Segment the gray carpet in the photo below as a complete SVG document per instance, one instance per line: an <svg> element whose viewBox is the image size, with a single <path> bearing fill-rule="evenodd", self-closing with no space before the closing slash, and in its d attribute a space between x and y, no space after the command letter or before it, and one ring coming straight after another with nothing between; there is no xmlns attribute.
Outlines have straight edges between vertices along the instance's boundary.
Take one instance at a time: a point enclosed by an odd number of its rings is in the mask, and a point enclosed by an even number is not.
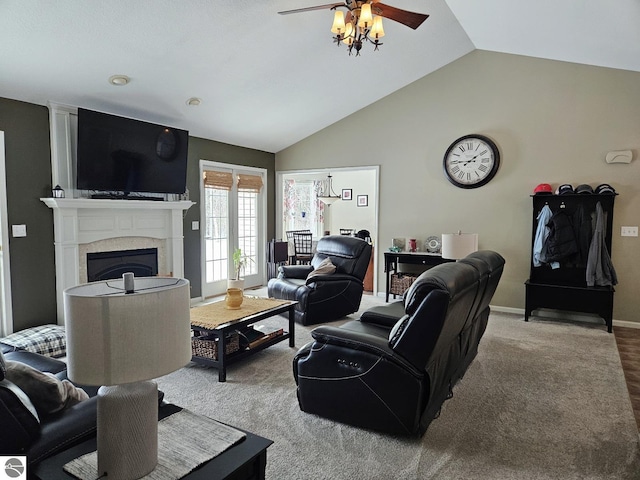
<svg viewBox="0 0 640 480"><path fill-rule="evenodd" d="M492 313L487 331L481 342L478 356L454 391L454 397L445 403L440 417L434 421L421 439L400 438L362 430L301 412L298 407L290 363L296 350L282 342L228 369L227 383L217 383L217 371L192 364L158 380L166 400L225 423L229 423L273 440L267 456L267 478L272 480L303 479L491 479L640 479L640 458L637 432L613 334L607 334L604 328L547 321L524 322L521 315ZM296 337L297 348L309 341L311 328L298 326ZM383 300L365 295L361 310Z"/></svg>

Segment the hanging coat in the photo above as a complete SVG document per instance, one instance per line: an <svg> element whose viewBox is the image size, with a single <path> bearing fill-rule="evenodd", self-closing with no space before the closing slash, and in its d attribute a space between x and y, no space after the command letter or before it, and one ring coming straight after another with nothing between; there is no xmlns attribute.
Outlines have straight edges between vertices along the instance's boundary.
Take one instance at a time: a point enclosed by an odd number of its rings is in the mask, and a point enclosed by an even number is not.
<svg viewBox="0 0 640 480"><path fill-rule="evenodd" d="M538 215L537 218L537 226L534 240L533 251L533 263L534 267L539 267L544 263L541 257L543 247L547 239L549 232L547 225L548 220L552 217L552 212L548 205L545 205Z"/></svg>
<svg viewBox="0 0 640 480"><path fill-rule="evenodd" d="M600 202L596 203L596 222L593 236L589 250L586 273L586 281L588 286L612 286L617 284L617 275L611 260L605 241L605 231L606 219Z"/></svg>
<svg viewBox="0 0 640 480"><path fill-rule="evenodd" d="M549 228L549 234L543 250L542 259L548 263L556 261L566 260L578 252L578 248L571 218L563 209L554 214L549 221L547 225Z"/></svg>

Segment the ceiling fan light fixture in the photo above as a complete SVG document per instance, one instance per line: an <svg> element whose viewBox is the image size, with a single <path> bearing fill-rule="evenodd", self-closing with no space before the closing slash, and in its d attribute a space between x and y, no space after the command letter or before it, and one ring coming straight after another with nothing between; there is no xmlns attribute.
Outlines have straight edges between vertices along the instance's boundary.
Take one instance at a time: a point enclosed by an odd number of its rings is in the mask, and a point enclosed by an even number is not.
<svg viewBox="0 0 640 480"><path fill-rule="evenodd" d="M380 0L344 0L344 3L332 3L277 12L281 15L295 14L303 12L328 9L334 11L334 19L331 29L333 42L340 47L340 42L347 45L348 53L351 57L355 49L355 56L359 56L363 45L367 42L373 45L376 52L383 43L379 41L385 34L382 24L382 16L416 30L430 15L405 10L381 3ZM342 11L337 9L346 9L346 14Z"/></svg>

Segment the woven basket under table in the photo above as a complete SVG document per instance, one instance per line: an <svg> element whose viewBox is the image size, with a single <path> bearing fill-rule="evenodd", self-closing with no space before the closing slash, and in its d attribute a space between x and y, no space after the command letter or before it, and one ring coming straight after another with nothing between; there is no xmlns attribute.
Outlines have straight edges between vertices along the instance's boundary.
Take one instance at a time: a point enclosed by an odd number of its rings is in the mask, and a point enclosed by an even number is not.
<svg viewBox="0 0 640 480"><path fill-rule="evenodd" d="M414 275L403 273L391 274L391 280L390 293L396 295L403 295L406 291L416 279L418 275Z"/></svg>
<svg viewBox="0 0 640 480"><path fill-rule="evenodd" d="M205 335L203 336L195 336L191 338L192 350L192 355L200 357L209 358L214 360L218 360L218 339L213 335ZM238 333L235 332L228 335L226 339L225 351L227 355L236 352L240 349Z"/></svg>

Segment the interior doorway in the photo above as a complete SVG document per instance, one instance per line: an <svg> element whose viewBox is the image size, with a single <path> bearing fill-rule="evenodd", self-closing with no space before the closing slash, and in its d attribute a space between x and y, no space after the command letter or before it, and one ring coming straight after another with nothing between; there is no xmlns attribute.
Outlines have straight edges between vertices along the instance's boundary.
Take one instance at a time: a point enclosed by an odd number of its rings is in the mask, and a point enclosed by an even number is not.
<svg viewBox="0 0 640 480"><path fill-rule="evenodd" d="M5 336L13 333L11 290L9 252L9 241L8 226L6 181L4 132L0 130L0 303L0 336Z"/></svg>
<svg viewBox="0 0 640 480"><path fill-rule="evenodd" d="M378 253L375 248L377 244L379 200L379 166L367 166L363 167L352 167L276 172L276 239L286 239L286 230L309 229L316 239L326 234L339 235L341 230L368 231L374 247L374 260L373 293L377 294L377 275ZM319 194L338 195L342 198L329 206L315 200ZM331 177L331 185L333 192L326 192L329 174Z"/></svg>

